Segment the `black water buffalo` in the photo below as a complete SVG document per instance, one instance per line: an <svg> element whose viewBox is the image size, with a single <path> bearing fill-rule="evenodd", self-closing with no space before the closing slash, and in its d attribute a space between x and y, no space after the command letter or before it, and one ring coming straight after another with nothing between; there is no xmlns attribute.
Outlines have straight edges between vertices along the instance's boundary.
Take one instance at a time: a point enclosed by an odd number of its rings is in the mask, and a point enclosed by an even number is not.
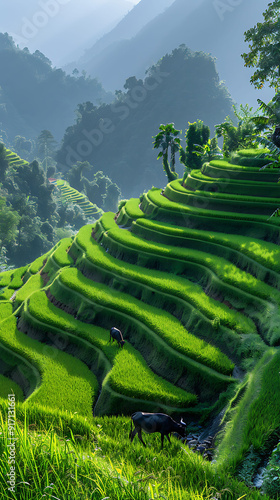
<svg viewBox="0 0 280 500"><path fill-rule="evenodd" d="M115 339L116 340L118 344L118 346L122 348L125 342L122 335L121 331L115 327L112 327L110 330L110 338L109 340L110 344L112 339L113 343Z"/></svg>
<svg viewBox="0 0 280 500"><path fill-rule="evenodd" d="M161 413L153 413L135 412L131 417L132 420L131 425L131 430L129 435L131 442L132 442L137 432L140 440L144 446L146 446L142 438L142 430L147 433L151 433L158 432L161 434L161 450L163 447L164 436L166 436L169 442L170 442L169 434L173 432L177 433L183 437L185 435L186 425L181 418L181 423L175 422L171 417L165 414ZM132 431L132 421L135 427Z"/></svg>

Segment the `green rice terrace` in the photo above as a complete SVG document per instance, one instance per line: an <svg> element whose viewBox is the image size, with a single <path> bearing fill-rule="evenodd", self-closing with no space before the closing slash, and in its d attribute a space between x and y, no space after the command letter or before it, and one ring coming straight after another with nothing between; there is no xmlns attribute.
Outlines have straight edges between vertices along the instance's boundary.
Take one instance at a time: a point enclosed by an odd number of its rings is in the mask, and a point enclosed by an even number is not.
<svg viewBox="0 0 280 500"><path fill-rule="evenodd" d="M135 499L195 499L280 498L280 470L272 467L280 457L280 354L280 218L271 217L280 204L279 168L260 169L263 165L262 150L240 151L234 164L224 160L214 160L180 180L171 181L164 190L153 188L141 197L123 203L118 213L104 213L96 223L82 227L75 238L64 238L50 251L26 267L0 274L0 402L3 436L6 431L7 393L15 393L16 404L18 448L17 455L17 492L8 497L4 477L8 470L6 461L0 471L0 498L32 498ZM161 451L158 434L146 435L146 449L137 438L130 444L130 415L136 411L167 413L178 421L183 417L189 434L214 437L211 462L184 442L174 438ZM111 326L121 329L125 342L123 349L108 341ZM256 488L259 471L267 467L263 480L264 491ZM1 454L5 452L5 439L0 439ZM62 186L66 196L75 196Z"/></svg>

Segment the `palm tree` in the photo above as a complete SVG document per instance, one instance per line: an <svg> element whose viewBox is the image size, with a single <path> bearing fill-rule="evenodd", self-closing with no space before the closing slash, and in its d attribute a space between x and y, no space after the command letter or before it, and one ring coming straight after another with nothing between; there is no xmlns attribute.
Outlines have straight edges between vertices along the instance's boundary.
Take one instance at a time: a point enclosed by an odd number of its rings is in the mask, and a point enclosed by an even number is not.
<svg viewBox="0 0 280 500"><path fill-rule="evenodd" d="M179 151L180 147L181 140L177 137L181 132L174 127L174 123L163 125L162 123L159 128L160 131L154 139L153 146L154 144L154 149L163 148L158 155L157 159L163 158L163 168L167 175L169 182L176 179L178 175L175 171L175 154ZM169 151L170 149L170 164L168 159Z"/></svg>

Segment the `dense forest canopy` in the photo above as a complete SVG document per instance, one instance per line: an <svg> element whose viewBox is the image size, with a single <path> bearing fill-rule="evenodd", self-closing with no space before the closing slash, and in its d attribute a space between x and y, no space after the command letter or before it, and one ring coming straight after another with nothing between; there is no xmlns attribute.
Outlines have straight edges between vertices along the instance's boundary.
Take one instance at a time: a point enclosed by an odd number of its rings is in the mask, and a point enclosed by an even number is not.
<svg viewBox="0 0 280 500"><path fill-rule="evenodd" d="M116 211L121 194L120 189L101 171L95 172L94 168L87 162L75 165L69 170L67 178L70 185L68 196L63 196L53 176L60 180L60 184L64 185L65 180L59 179L61 175L52 163L48 168L43 168L44 162L40 163L36 160L29 163L20 159L17 155L6 149L0 142L0 270L7 265L14 266L23 266L46 252L63 237L72 236L83 225L94 221L94 213L98 218L103 209ZM92 203L92 209L90 213L84 208L85 202ZM80 204L76 202L77 196L83 198Z"/></svg>
<svg viewBox="0 0 280 500"><path fill-rule="evenodd" d="M131 77L127 79L123 90L117 91L114 103L109 105L104 104L98 107L89 102L79 105L76 124L67 129L57 157L60 169L65 170L78 161L88 161L106 174L119 185L125 196L137 195L153 185L159 185L165 182L165 177L156 159L156 155L152 148L152 138L155 134L160 123L174 122L177 128L184 130L190 122L201 119L209 125L211 130L228 115L232 114L232 101L226 88L220 80L216 70L214 58L201 52L192 52L184 46L180 46L171 53L166 55L155 65L148 70L144 80Z"/></svg>

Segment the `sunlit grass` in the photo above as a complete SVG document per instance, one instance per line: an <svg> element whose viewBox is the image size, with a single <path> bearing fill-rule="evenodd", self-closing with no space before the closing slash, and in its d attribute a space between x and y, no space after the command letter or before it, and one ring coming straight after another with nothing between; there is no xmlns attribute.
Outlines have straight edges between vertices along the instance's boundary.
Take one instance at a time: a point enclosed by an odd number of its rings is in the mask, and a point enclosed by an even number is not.
<svg viewBox="0 0 280 500"><path fill-rule="evenodd" d="M135 250L166 257L170 259L178 259L196 263L208 268L215 273L218 278L223 282L240 289L247 293L255 295L257 297L271 301L271 299L278 303L280 302L280 292L254 277L250 274L243 271L233 264L221 257L197 250L186 248L177 247L160 243L146 241L134 234L128 231L124 231L120 229L115 224L114 228L109 230L108 236L117 242ZM106 234L103 242L106 246Z"/></svg>
<svg viewBox="0 0 280 500"><path fill-rule="evenodd" d="M64 500L101 500L106 498L114 500L145 500L161 498L171 500L193 500L212 499L214 495L225 500L235 500L245 495L252 500L261 499L260 493L251 491L220 470L218 474L214 467L207 463L197 454L190 451L175 438L171 438L171 444L167 443L163 451L159 450L160 440L158 435L149 435L147 449L135 440L131 446L128 439L130 423L128 418L95 418L92 427L92 438L86 441L80 436L62 439L51 426L44 430L39 426L29 428L27 423L16 422L15 433L17 438L16 451L16 493L10 496L11 499L36 500L44 496ZM0 439L0 498L6 498L8 465L7 428L4 415L0 421L1 431L4 439ZM263 500L268 500L263 495Z"/></svg>
<svg viewBox="0 0 280 500"><path fill-rule="evenodd" d="M204 315L212 320L219 317L220 323L233 329L240 333L251 333L255 331L255 325L251 320L234 310L230 310L227 306L216 301L204 293L203 289L198 285L186 279L168 273L156 271L121 261L111 256L99 245L91 238L91 226L84 226L79 232L75 240L85 252L85 259L101 268L111 272L113 276L119 275L122 279L126 278L134 283L136 282L145 286L151 287L164 293L169 294L184 300L196 308L198 315L200 310Z"/></svg>
<svg viewBox="0 0 280 500"><path fill-rule="evenodd" d="M2 398L7 399L9 394L14 394L16 399L19 403L24 401L24 397L23 392L19 385L17 383L3 375L0 374L0 398Z"/></svg>
<svg viewBox="0 0 280 500"><path fill-rule="evenodd" d="M0 322L7 318L12 314L13 310L13 306L11 302L9 301L0 301Z"/></svg>
<svg viewBox="0 0 280 500"><path fill-rule="evenodd" d="M218 463L226 466L228 470L234 471L243 458L251 445L257 451L264 445L272 433L280 428L280 408L279 404L280 394L280 386L279 382L280 374L280 352L274 349L270 349L257 364L252 373L248 375L248 379L244 396L236 407L231 411L230 420L225 429L225 434L219 448Z"/></svg>
<svg viewBox="0 0 280 500"><path fill-rule="evenodd" d="M153 230L156 234L158 233L160 239L160 233L172 236L177 236L185 238L191 238L197 240L219 244L219 245L231 248L246 255L250 258L256 261L256 263L268 267L276 272L280 273L279 246L269 242L241 235L228 234L214 231L198 230L190 228L185 228L161 222L154 221L147 219L140 219L136 221L135 225L140 228ZM143 235L145 238L145 234L143 231Z"/></svg>
<svg viewBox="0 0 280 500"><path fill-rule="evenodd" d="M12 316L0 324L0 342L14 352L19 354L39 370L42 379L37 381L37 389L29 396L28 401L32 402L36 402L52 407L57 407L73 412L78 410L81 415L86 415L90 418L92 414L92 403L97 394L98 388L97 380L93 374L83 363L69 355L53 347L42 344L17 330L16 321L16 317Z"/></svg>
<svg viewBox="0 0 280 500"><path fill-rule="evenodd" d="M179 321L166 312L153 307L123 293L110 289L106 286L100 283L95 283L83 276L77 269L71 268L67 268L62 270L59 276L51 287L55 296L55 291L61 282L65 286L97 304L114 309L117 311L122 312L140 321L162 338L174 349L189 357L214 369L225 374L230 374L233 368L233 364L220 350L197 338L191 334L181 325Z"/></svg>
<svg viewBox="0 0 280 500"><path fill-rule="evenodd" d="M240 213L222 210L214 210L192 206L188 206L183 203L179 203L172 201L161 195L161 189L152 188L149 192L145 194L142 208L145 213L150 201L155 207L172 212L178 212L182 215L197 215L206 217L209 216L221 219L246 221L263 222L267 223L268 215L263 215ZM280 225L280 221L274 218L269 223L272 225Z"/></svg>
<svg viewBox="0 0 280 500"><path fill-rule="evenodd" d="M28 310L32 317L39 320L43 325L36 326L47 330L54 326L62 332L70 332L81 338L88 341L93 345L102 350L107 358L113 366L107 366L108 375L106 379L112 389L119 393L130 397L151 400L149 401L161 402L169 406L187 407L190 404L196 403L197 397L184 391L154 374L141 356L128 342L121 351L114 346L108 345L109 331L96 326L83 323L75 319L49 302L45 294L41 292L32 296L29 301ZM67 342L71 343L71 336ZM59 330L55 333L59 336ZM28 320L28 316L24 317Z"/></svg>
<svg viewBox="0 0 280 500"><path fill-rule="evenodd" d="M44 282L42 276L38 273L29 278L27 282L17 291L16 296L16 300L19 305L21 303L26 299L35 291L39 290L44 286Z"/></svg>

